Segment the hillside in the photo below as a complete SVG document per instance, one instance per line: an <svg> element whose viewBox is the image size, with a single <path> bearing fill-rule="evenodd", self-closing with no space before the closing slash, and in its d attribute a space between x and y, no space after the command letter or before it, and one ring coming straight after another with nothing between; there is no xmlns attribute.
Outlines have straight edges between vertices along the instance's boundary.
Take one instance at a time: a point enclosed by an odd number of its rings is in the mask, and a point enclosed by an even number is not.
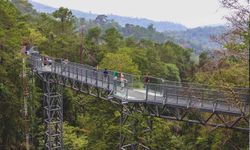
<svg viewBox="0 0 250 150"><path fill-rule="evenodd" d="M213 41L212 42L211 36L223 34L226 30L226 27L224 26L216 26L212 27L208 26L206 27L199 27L191 29L188 29L184 31L173 31L165 32L165 36L166 35L172 38L174 42L179 44L187 48L192 48L198 53L202 50L210 50L220 48L220 45L217 43Z"/></svg>
<svg viewBox="0 0 250 150"><path fill-rule="evenodd" d="M153 21L148 19L140 18L124 17L110 14L106 14L110 20L111 19L112 19L120 24L120 25L125 26L125 24L129 24L138 25L143 27L147 27L148 25L153 24L157 31L163 32L164 31L180 31L188 29L184 26L184 25L176 23L169 22L165 22ZM30 4L32 4L34 8L35 9L39 12L45 12L50 13L56 10L56 8L55 8L35 2L31 0L29 0ZM73 14L77 17L82 18L94 20L99 14L96 14L84 12L76 10L72 10Z"/></svg>

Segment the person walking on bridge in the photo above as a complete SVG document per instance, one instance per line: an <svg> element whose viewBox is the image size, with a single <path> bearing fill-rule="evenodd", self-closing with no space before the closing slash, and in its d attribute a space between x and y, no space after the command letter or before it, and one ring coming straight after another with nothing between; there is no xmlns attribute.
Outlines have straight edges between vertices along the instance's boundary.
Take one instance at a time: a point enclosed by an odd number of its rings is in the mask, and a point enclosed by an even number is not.
<svg viewBox="0 0 250 150"><path fill-rule="evenodd" d="M62 72L66 71L66 67L69 61L67 60L69 59L63 59L62 62Z"/></svg>
<svg viewBox="0 0 250 150"><path fill-rule="evenodd" d="M113 83L114 87L113 89L116 93L117 88L117 84L118 76L118 72L116 71L114 71L113 77L114 75L113 79Z"/></svg>
<svg viewBox="0 0 250 150"><path fill-rule="evenodd" d="M148 84L150 81L150 79L148 74L148 72L144 78L144 88L146 89L148 85Z"/></svg>
<svg viewBox="0 0 250 150"><path fill-rule="evenodd" d="M121 85L121 90L123 90L125 86L125 83L127 83L127 81L123 74L121 73L120 79Z"/></svg>
<svg viewBox="0 0 250 150"><path fill-rule="evenodd" d="M108 70L105 68L103 72L104 80L106 82L108 82Z"/></svg>
<svg viewBox="0 0 250 150"><path fill-rule="evenodd" d="M148 72L144 78L144 84L148 84L150 81L150 79L148 74Z"/></svg>
<svg viewBox="0 0 250 150"><path fill-rule="evenodd" d="M91 82L94 82L95 81L96 86L98 82L98 65L97 67L93 67L92 70L92 75Z"/></svg>

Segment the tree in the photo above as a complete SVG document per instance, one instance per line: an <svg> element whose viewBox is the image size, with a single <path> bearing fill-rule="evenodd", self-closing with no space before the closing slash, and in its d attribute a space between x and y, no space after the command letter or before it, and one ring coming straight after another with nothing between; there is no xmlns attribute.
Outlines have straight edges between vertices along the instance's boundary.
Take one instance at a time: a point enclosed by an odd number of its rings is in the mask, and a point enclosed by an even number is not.
<svg viewBox="0 0 250 150"><path fill-rule="evenodd" d="M94 44L98 44L99 38L100 38L101 30L99 27L95 27L90 29L89 28L87 35L86 36L86 40L90 42L94 42Z"/></svg>
<svg viewBox="0 0 250 150"><path fill-rule="evenodd" d="M63 125L64 136L63 137L64 145L64 149L69 150L73 149L76 150L82 150L87 148L87 144L88 142L87 138L84 134L84 133L81 129L77 127L71 126L67 123L65 122Z"/></svg>
<svg viewBox="0 0 250 150"><path fill-rule="evenodd" d="M14 5L7 1L0 1L0 56L1 60L0 71L0 149L19 149L20 143L24 140L20 133L24 132L23 127L23 121L20 114L21 104L22 83L20 77L21 70L22 66L20 54L19 54L21 47L20 43L27 42L28 36L28 26L18 11L14 6Z"/></svg>
<svg viewBox="0 0 250 150"><path fill-rule="evenodd" d="M106 30L104 36L103 34L103 38L107 44L107 45L110 49L110 51L114 51L118 50L118 48L121 43L122 37L120 33L114 28L111 28Z"/></svg>
<svg viewBox="0 0 250 150"><path fill-rule="evenodd" d="M72 13L68 8L60 7L59 9L54 12L53 11L53 16L56 18L60 19L61 25L60 24L61 28L61 32L62 34L65 33L65 26L70 26L70 27L72 26L72 22L74 17Z"/></svg>
<svg viewBox="0 0 250 150"><path fill-rule="evenodd" d="M180 77L179 70L175 64L165 64L164 67L164 71L166 75L165 77L167 80L176 81L180 81Z"/></svg>
<svg viewBox="0 0 250 150"><path fill-rule="evenodd" d="M142 74L146 74L148 72L149 68L149 64L150 64L148 60L147 53L148 52L143 49L142 49L135 47L131 48L127 47L121 47L123 48L119 48L118 53L124 53L128 55L132 58L133 62L138 65L138 68Z"/></svg>
<svg viewBox="0 0 250 150"><path fill-rule="evenodd" d="M121 71L127 73L135 74L139 74L141 72L138 69L138 67L127 54L122 54L118 53L112 54L114 53L109 53L105 55L105 56L102 60L99 65L100 68L108 68L106 69Z"/></svg>
<svg viewBox="0 0 250 150"><path fill-rule="evenodd" d="M146 28L151 32L155 32L155 28L154 28L153 24L151 24Z"/></svg>
<svg viewBox="0 0 250 150"><path fill-rule="evenodd" d="M231 12L229 16L224 16L228 22L229 27L229 31L220 36L214 37L215 40L224 46L225 49L214 51L209 55L208 59L205 63L201 69L195 76L197 81L199 82L217 86L220 85L220 90L231 96L233 100L228 100L228 102L235 105L239 107L239 96L235 90L235 86L241 86L241 88L245 87L249 88L249 8L249 4L243 3L247 1L235 0L220 0L223 7L227 8ZM213 134L213 138L209 138L214 142L211 146L212 149L216 149L220 148L227 149L245 149L249 148L248 138L245 136L249 136L247 134L234 132L235 131L222 130ZM210 139L208 138L199 138L200 140L198 142ZM240 138L235 138L236 136L240 136Z"/></svg>
<svg viewBox="0 0 250 150"><path fill-rule="evenodd" d="M29 41L34 45L39 45L43 42L47 40L42 34L34 29L29 29L30 34L29 35Z"/></svg>
<svg viewBox="0 0 250 150"><path fill-rule="evenodd" d="M101 31L102 30L98 27L94 27L94 28L89 29L84 42L85 54L86 58L87 56L88 62L89 63L92 65L96 64L96 56L98 52L99 49L98 44L99 46L99 42Z"/></svg>
<svg viewBox="0 0 250 150"><path fill-rule="evenodd" d="M248 53L250 36L249 35L249 27L250 21L249 16L250 12L249 7L249 1L247 0L220 0L220 2L222 6L230 11L230 15L224 16L228 23L229 29L227 32L219 36L213 36L213 40L214 40L225 47L228 51L228 55L235 55L243 60L248 62Z"/></svg>
<svg viewBox="0 0 250 150"><path fill-rule="evenodd" d="M95 20L95 23L102 25L105 25L103 24L107 23L108 20L106 15L98 15Z"/></svg>
<svg viewBox="0 0 250 150"><path fill-rule="evenodd" d="M202 67L208 60L208 53L206 52L202 52L199 56L199 66Z"/></svg>
<svg viewBox="0 0 250 150"><path fill-rule="evenodd" d="M249 43L249 37L248 33L249 27L248 28L249 22L249 11L246 1L232 0L220 0L222 6L226 8L232 12L230 15L225 17L229 24L230 30L221 36L213 37L216 41L223 45L227 50L223 50L213 51L210 55L209 60L204 65L202 69L203 71L197 73L197 79L204 82L223 85L227 87L229 86L242 85L242 86L249 85L249 57L248 53Z"/></svg>

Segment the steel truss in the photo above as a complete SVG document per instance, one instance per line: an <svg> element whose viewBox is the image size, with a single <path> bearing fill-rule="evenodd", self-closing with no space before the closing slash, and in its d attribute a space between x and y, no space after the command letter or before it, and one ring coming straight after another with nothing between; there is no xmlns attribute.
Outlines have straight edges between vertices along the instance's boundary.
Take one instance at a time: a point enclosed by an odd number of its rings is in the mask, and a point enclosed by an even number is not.
<svg viewBox="0 0 250 150"><path fill-rule="evenodd" d="M65 77L66 76L51 73L51 79L53 82L66 87L71 88L76 91L83 92L81 93L89 94L93 96L98 97L104 100L111 100L112 97L111 96L113 92L110 88L99 88L91 84L89 84L86 82L82 82L78 80L74 79L72 79Z"/></svg>
<svg viewBox="0 0 250 150"><path fill-rule="evenodd" d="M121 106L122 106L121 116L120 121L121 128L128 123L127 119L131 117L134 113L139 113L148 116L157 117L166 119L170 120L174 120L197 124L201 124L206 126L230 128L233 129L238 129L242 131L249 131L248 115L244 113L243 114L245 107L241 115L232 113L232 114L228 113L224 114L225 113L213 109L213 111L206 110L193 109L187 105L187 107L179 107L175 105L149 103L146 101L128 102L119 100L112 97L112 93L109 89L105 89L99 88L87 83L78 81L73 79L67 78L61 75L50 73L48 73L51 82L56 84L65 86L73 89L80 92L86 93L105 100L108 100ZM120 140L119 149L124 150L149 150L150 148L146 146L139 140L134 137L134 139L131 144L131 139L127 140L126 136L121 130L120 135ZM138 127L138 121L131 121L135 124L130 125L131 129L130 133L135 135ZM144 131L151 131L152 125L148 124L149 127ZM216 105L213 106L216 108Z"/></svg>
<svg viewBox="0 0 250 150"><path fill-rule="evenodd" d="M62 86L54 82L53 78L51 74L43 73L45 74L40 74L44 82L43 90L44 92L43 100L44 114L45 120L44 118L45 128L45 149L48 150L62 150L63 148L63 109Z"/></svg>
<svg viewBox="0 0 250 150"><path fill-rule="evenodd" d="M132 125L130 125L131 129L129 133L132 133L132 140L127 138L122 129L128 122L127 119L132 117L134 113L139 113L148 116L157 117L172 120L182 121L190 123L201 124L206 126L230 128L249 132L249 127L248 114L244 113L247 108L243 108L241 114L227 112L227 113L216 110L217 103L213 104L214 110L204 109L194 109L190 107L191 103L190 101L186 106L182 106L172 105L165 103L153 103L145 101L135 101L119 100L115 98L112 98L113 91L109 88L101 88L87 82L74 79L59 74L48 72L43 72L40 76L46 84L45 92L44 97L46 115L47 121L45 118L46 130L46 138L45 136L46 147L54 147L54 149L62 149L62 96L58 90L58 87L65 86L73 89L77 91L85 93L98 97L102 99L111 101L122 106L121 116L120 121L121 128L119 149L124 150L149 150L150 148L144 145L142 141L136 136L139 123L135 119ZM152 129L152 125L148 124L149 128L144 131L149 131ZM51 122L55 122L55 125L51 127L52 123ZM248 107L248 104L243 106Z"/></svg>
<svg viewBox="0 0 250 150"><path fill-rule="evenodd" d="M211 126L216 128L220 127L234 129L249 132L249 122L248 115L244 114L244 113L240 115L236 114L224 114L220 112L216 111L199 111L198 109L194 109L182 107L178 107L169 105L165 105L149 104L145 102L140 102L142 103L127 103L126 106L130 112L138 112L144 115L145 115L162 118L170 120L182 121L190 123L199 124L206 126Z"/></svg>
<svg viewBox="0 0 250 150"><path fill-rule="evenodd" d="M137 112L128 105L122 105L120 115L120 136L119 149L122 150L149 150L151 149L143 144L144 142L138 135L142 134L146 134L151 132L152 130L153 122L151 118L147 118L146 124L148 125L145 128L141 129L139 128L141 122L146 120L139 120L135 118L133 118L133 114L134 114ZM131 129L127 129L130 130L126 133L123 132L125 126L127 126ZM131 119L131 121L127 121L130 119ZM131 123L128 125L127 124L127 123ZM130 135L127 134L130 133Z"/></svg>

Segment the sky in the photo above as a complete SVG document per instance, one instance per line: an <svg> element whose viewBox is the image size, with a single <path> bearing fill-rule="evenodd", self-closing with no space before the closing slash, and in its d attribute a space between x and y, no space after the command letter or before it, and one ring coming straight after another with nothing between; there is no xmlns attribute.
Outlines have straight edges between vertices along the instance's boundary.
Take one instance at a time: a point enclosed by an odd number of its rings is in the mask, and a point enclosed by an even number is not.
<svg viewBox="0 0 250 150"><path fill-rule="evenodd" d="M227 11L220 6L219 0L32 0L37 2L57 8L61 6L71 9L79 10L85 12L90 12L100 14L112 14L122 16L145 18L157 21L168 21L182 24L190 28L201 26L211 25L224 24L226 19L223 19L223 16L227 15Z"/></svg>

